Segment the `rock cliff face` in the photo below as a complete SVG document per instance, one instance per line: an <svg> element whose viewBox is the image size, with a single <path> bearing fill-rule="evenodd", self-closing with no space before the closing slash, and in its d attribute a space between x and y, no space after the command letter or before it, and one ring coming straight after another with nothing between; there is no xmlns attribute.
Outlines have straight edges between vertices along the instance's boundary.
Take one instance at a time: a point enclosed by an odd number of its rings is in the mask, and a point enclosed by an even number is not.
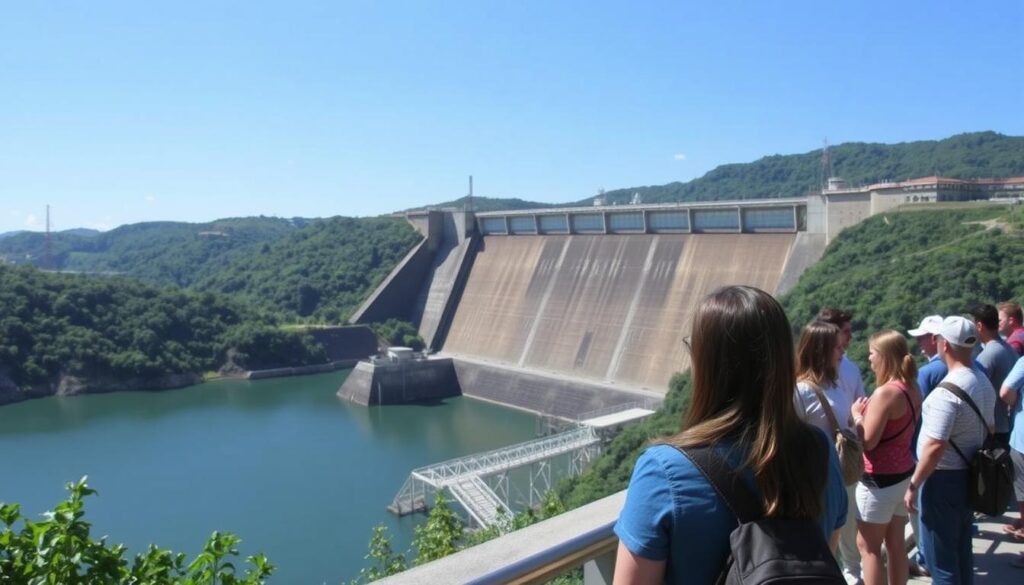
<svg viewBox="0 0 1024 585"><path fill-rule="evenodd" d="M64 375L50 384L19 387L4 373L0 371L0 405L16 402L32 398L51 396L66 396L91 393L101 393L123 391L148 391L172 389L197 384L203 380L199 373L182 373L150 378L137 377L133 378L86 377L69 375Z"/></svg>

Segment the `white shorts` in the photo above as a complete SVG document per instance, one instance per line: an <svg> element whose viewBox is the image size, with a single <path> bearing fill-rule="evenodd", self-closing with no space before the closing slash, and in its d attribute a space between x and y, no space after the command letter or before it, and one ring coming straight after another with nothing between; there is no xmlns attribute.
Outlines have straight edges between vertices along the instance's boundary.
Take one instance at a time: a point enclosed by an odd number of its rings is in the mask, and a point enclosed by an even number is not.
<svg viewBox="0 0 1024 585"><path fill-rule="evenodd" d="M901 516L906 517L908 513L904 501L904 497L910 482L910 476L899 483L885 488L870 487L859 481L856 488L857 521L878 524L888 524L894 516Z"/></svg>

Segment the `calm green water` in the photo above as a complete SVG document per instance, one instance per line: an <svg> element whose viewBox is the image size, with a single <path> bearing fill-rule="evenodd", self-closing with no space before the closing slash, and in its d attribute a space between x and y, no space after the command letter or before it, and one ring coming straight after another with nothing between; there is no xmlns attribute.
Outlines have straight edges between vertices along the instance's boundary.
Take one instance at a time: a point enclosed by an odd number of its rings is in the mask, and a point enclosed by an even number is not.
<svg viewBox="0 0 1024 585"><path fill-rule="evenodd" d="M25 515L42 513L64 497L63 483L86 475L99 493L87 502L87 518L93 522L94 535L106 534L138 551L149 543L193 554L213 530L229 530L243 537L242 555L263 550L278 568L272 583L340 583L359 573L372 525L385 522L402 548L408 545L417 516L397 519L385 510L412 468L533 438L534 416L470 399L456 398L434 406L359 407L334 396L347 372L259 381L221 381L163 393L124 393L34 400L0 407L0 449L5 463L0 471L0 501L21 503Z"/></svg>

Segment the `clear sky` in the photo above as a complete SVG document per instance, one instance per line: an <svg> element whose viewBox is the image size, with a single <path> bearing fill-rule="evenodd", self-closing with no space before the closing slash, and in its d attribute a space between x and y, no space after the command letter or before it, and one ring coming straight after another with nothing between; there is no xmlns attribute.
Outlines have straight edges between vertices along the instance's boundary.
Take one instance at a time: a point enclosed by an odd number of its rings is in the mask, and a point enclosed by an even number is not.
<svg viewBox="0 0 1024 585"><path fill-rule="evenodd" d="M55 228L107 227L147 220L204 221L221 217L252 215L300 216L371 215L457 198L467 193L467 175L474 175L477 195L547 201L576 200L606 189L690 180L721 164L818 149L823 142L894 142L942 138L960 132L986 130L1024 136L1024 2L943 0L884 2L580 1L354 2L49 1L0 4L0 231L41 228L46 203L52 204Z"/></svg>

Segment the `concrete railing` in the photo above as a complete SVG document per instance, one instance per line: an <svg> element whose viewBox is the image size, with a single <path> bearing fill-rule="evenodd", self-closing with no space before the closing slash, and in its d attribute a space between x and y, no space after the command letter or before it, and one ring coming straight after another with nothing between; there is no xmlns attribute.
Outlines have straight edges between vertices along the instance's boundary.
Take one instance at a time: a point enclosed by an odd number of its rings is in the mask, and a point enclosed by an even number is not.
<svg viewBox="0 0 1024 585"><path fill-rule="evenodd" d="M612 528L623 506L626 491L623 491L553 518L513 532L439 560L409 570L378 582L389 585L407 585L458 583L468 583L482 585L511 583L524 584L542 583L577 567L584 566L584 581L586 585L606 585L612 582L617 541Z"/></svg>

